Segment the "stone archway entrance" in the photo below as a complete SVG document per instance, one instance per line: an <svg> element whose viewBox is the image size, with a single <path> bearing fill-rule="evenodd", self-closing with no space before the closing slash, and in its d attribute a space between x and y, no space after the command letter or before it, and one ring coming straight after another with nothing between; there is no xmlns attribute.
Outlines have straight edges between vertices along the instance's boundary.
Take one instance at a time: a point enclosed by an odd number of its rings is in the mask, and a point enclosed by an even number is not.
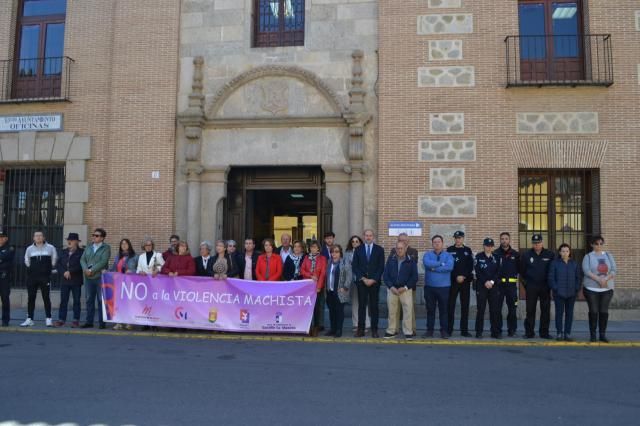
<svg viewBox="0 0 640 426"><path fill-rule="evenodd" d="M306 242L320 238L324 232L332 229L332 202L327 198L324 183L324 173L320 167L240 167L231 169L228 176L227 193L224 210L224 237L241 241L246 237L253 237L258 242L267 237L275 238L277 243L283 232L292 235L294 240L299 239Z"/></svg>

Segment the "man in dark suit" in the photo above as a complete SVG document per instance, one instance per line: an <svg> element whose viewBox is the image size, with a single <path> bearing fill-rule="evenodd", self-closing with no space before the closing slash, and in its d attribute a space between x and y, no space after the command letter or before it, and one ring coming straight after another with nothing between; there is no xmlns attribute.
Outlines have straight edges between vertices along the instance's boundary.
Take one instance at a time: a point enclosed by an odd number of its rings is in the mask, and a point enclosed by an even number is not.
<svg viewBox="0 0 640 426"><path fill-rule="evenodd" d="M256 273L256 265L260 253L255 250L255 240L250 237L245 239L244 244L244 253L236 258L239 272L239 278L247 280L257 280Z"/></svg>
<svg viewBox="0 0 640 426"><path fill-rule="evenodd" d="M327 260L331 260L331 250L335 242L335 234L331 231L327 231L329 232L325 232L323 238L324 242L321 251L321 255L325 257Z"/></svg>
<svg viewBox="0 0 640 426"><path fill-rule="evenodd" d="M199 251L200 255L195 258L196 270L196 276L213 276L213 267L214 261L210 255L213 247L211 241L202 241L199 247Z"/></svg>
<svg viewBox="0 0 640 426"><path fill-rule="evenodd" d="M371 330L373 339L379 337L378 332L378 321L379 317L378 310L379 290L384 269L385 263L384 249L380 246L374 243L374 233L370 228L364 231L364 243L357 248L354 254L352 268L355 281L358 287L359 310L358 315L358 326L355 337L364 337L364 331L367 305L368 305L371 318Z"/></svg>

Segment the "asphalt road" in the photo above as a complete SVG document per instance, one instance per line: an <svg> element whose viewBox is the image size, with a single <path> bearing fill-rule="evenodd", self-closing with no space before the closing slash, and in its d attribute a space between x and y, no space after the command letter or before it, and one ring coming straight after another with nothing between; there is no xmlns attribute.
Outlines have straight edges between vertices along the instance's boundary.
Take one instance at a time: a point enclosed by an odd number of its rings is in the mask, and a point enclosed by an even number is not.
<svg viewBox="0 0 640 426"><path fill-rule="evenodd" d="M640 408L640 348L447 346L202 340L131 336L53 334L0 332L0 426L41 422L47 424L170 425L348 425L395 425L418 424L441 425L637 425Z"/></svg>

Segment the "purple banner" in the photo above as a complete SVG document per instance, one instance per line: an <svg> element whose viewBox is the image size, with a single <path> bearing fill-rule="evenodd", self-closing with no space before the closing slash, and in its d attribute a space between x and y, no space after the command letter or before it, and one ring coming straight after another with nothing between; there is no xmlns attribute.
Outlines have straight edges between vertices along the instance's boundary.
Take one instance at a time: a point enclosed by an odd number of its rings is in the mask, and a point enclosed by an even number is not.
<svg viewBox="0 0 640 426"><path fill-rule="evenodd" d="M134 274L104 273L102 286L103 306L103 317L106 322L154 326L241 332L280 333L308 333L317 296L315 284L310 280L282 282L264 282L235 279L215 280L209 277L172 277L161 275L154 277Z"/></svg>

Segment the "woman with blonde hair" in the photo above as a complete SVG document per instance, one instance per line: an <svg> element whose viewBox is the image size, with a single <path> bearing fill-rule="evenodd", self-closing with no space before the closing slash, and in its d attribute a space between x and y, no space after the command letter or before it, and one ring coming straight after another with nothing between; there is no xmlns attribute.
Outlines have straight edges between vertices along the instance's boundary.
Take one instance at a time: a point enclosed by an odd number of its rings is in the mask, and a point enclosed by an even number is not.
<svg viewBox="0 0 640 426"><path fill-rule="evenodd" d="M143 275L150 275L154 276L160 272L165 262L161 253L155 251L155 245L154 240L148 237L143 240L141 247L143 251L138 258L136 273Z"/></svg>

